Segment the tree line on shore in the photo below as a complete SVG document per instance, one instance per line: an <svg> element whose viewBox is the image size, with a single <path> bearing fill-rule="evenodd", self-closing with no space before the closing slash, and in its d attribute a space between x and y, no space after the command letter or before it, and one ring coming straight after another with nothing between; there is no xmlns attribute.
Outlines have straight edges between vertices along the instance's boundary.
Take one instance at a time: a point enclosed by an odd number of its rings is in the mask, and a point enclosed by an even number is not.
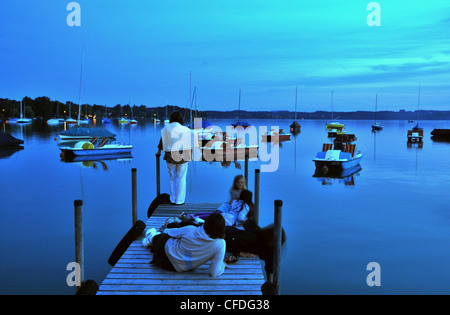
<svg viewBox="0 0 450 315"><path fill-rule="evenodd" d="M330 120L331 116L331 112L326 111L304 112L299 112L295 113L290 111L240 111L236 110L226 111L216 111L212 110L200 111L192 110L174 105L170 105L155 107L148 107L145 105L136 106L125 105L118 104L113 107L107 107L104 105L97 105L83 104L81 107L81 117L112 118L129 117L149 119L156 118L162 120L167 119L171 112L176 110L182 113L186 122L192 117L200 117L214 119L254 119L294 119L295 115L299 119L317 119ZM24 110L23 115L28 118L42 118L46 119L55 118L78 118L79 105L69 101L63 103L56 100L52 100L48 97L43 96L32 99L26 96L22 100ZM421 120L450 120L450 111L425 110L415 111L410 111L401 110L397 111L377 111L377 120L417 120L419 116ZM0 98L0 119L7 119L20 116L20 101L4 98ZM373 120L376 114L371 111L353 111L351 112L334 112L335 119L346 120L358 119Z"/></svg>
<svg viewBox="0 0 450 315"><path fill-rule="evenodd" d="M144 105L137 106L135 105L131 106L128 104L124 105L118 104L113 107L107 107L104 105L96 105L84 104L80 106L72 102L68 101L64 103L56 100L52 100L48 97L43 96L33 99L26 97L22 98L23 115L28 118L41 118L45 119L56 118L69 118L67 117L77 118L79 109L81 106L81 117L111 118L130 117L143 118L147 119L150 118L167 119L171 112L175 110L180 111L186 117L190 117L189 109L171 105L161 107L154 107L150 108ZM0 98L0 118L6 119L20 116L20 101L4 98ZM196 116L206 116L204 112L198 111L194 113Z"/></svg>

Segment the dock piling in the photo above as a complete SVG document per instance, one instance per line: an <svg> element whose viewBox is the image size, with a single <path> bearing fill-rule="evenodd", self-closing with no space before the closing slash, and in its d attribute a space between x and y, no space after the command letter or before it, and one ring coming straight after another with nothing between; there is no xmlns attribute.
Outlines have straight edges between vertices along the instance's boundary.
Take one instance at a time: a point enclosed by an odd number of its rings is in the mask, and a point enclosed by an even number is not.
<svg viewBox="0 0 450 315"><path fill-rule="evenodd" d="M249 179L248 172L248 166L249 156L246 152L245 157L245 179L248 186Z"/></svg>
<svg viewBox="0 0 450 315"><path fill-rule="evenodd" d="M254 219L256 224L259 225L259 203L260 183L260 169L255 169L255 184L254 191L255 189L254 214Z"/></svg>
<svg viewBox="0 0 450 315"><path fill-rule="evenodd" d="M282 217L282 200L275 200L274 203L274 251L273 274L273 285L276 295L279 295L280 291L281 259L282 230L282 223L281 225Z"/></svg>
<svg viewBox="0 0 450 315"><path fill-rule="evenodd" d="M156 178L157 196L161 195L160 194L160 159L161 153L157 152L159 153L156 153Z"/></svg>
<svg viewBox="0 0 450 315"><path fill-rule="evenodd" d="M84 255L83 236L83 232L82 221L83 213L82 209L83 201L81 200L75 200L74 203L75 225L75 260L78 264L80 269L79 276L80 274L80 279L79 283L82 284L84 280ZM81 286L77 286L76 289L78 290Z"/></svg>
<svg viewBox="0 0 450 315"><path fill-rule="evenodd" d="M132 225L134 225L137 221L137 170L136 168L132 168L131 170L132 174Z"/></svg>

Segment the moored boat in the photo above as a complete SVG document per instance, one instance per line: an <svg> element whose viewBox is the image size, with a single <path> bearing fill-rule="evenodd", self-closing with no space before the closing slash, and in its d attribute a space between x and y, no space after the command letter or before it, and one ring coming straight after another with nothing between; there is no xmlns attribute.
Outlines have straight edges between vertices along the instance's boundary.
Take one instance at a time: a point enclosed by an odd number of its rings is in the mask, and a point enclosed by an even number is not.
<svg viewBox="0 0 450 315"><path fill-rule="evenodd" d="M113 139L116 135L107 130L103 128L92 128L76 127L68 130L59 132L59 136L61 140L77 140L90 139L94 137L100 137L104 138L105 137Z"/></svg>
<svg viewBox="0 0 450 315"><path fill-rule="evenodd" d="M279 132L275 132L272 128L272 130L261 135L262 139L262 141L266 142L279 141L277 142L285 141L289 141L290 139L291 134L289 133L284 132L283 129L280 129Z"/></svg>
<svg viewBox="0 0 450 315"><path fill-rule="evenodd" d="M419 127L418 123L417 125L410 130L409 129L407 135L408 143L422 143L423 141L423 129Z"/></svg>
<svg viewBox="0 0 450 315"><path fill-rule="evenodd" d="M353 135L340 135L334 142L334 148L332 143L324 143L322 151L317 153L316 158L312 160L316 163L315 164L316 168L321 168L325 167L329 169L333 169L335 168L342 169L346 169L357 166L360 162L363 155L360 151L356 151L356 146L350 142L356 141L356 137Z"/></svg>
<svg viewBox="0 0 450 315"><path fill-rule="evenodd" d="M99 139L95 137L88 141L80 141L76 142L73 146L60 146L61 154L61 158L77 156L95 156L100 155L102 156L109 155L130 154L133 148L133 145L127 145L112 143L108 143L109 139L105 138Z"/></svg>
<svg viewBox="0 0 450 315"><path fill-rule="evenodd" d="M433 139L443 139L450 140L450 129L436 128L435 127L431 133Z"/></svg>

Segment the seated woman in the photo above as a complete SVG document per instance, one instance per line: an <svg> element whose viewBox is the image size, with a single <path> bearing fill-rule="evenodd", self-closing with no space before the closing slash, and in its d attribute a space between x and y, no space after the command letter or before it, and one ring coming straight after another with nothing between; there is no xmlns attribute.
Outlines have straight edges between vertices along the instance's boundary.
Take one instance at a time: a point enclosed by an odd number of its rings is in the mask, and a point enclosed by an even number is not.
<svg viewBox="0 0 450 315"><path fill-rule="evenodd" d="M234 255L229 257L224 261L231 263L236 262L238 256L246 257L259 256L260 259L265 261L265 269L268 281L272 282L273 281L274 231L273 224L263 228L260 228L252 219L248 219L244 224L244 230L242 230L232 226L227 226L225 229L226 252L230 252ZM282 244L284 244L286 240L285 231L282 228Z"/></svg>
<svg viewBox="0 0 450 315"><path fill-rule="evenodd" d="M240 225L244 223L247 219L253 216L254 209L254 205L252 201L252 195L251 191L244 189L240 194L239 199L224 203L220 205L216 211L216 213L220 213L224 217L226 226ZM209 215L209 213L195 213L195 217L203 218Z"/></svg>
<svg viewBox="0 0 450 315"><path fill-rule="evenodd" d="M224 260L226 244L224 239L225 229L225 222L223 217L217 213L213 213L205 219L204 225L198 227L190 225L181 228L165 229L162 234L153 229L148 230L143 241L143 247L151 247L153 254L153 263L164 269L179 272L187 271L193 269L210 261L209 276L216 277L223 273L227 266Z"/></svg>

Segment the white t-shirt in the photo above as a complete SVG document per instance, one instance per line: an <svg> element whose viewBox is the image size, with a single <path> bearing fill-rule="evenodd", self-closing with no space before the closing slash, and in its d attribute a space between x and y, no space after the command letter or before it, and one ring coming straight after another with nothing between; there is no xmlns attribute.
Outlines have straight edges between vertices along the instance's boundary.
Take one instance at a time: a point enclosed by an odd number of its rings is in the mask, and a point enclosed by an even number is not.
<svg viewBox="0 0 450 315"><path fill-rule="evenodd" d="M170 229L165 229L164 233L168 234L171 238L166 242L165 249L167 256L176 270L179 272L190 270L195 268L209 261L211 261L209 269L209 275L216 277L222 274L225 270L225 265L223 261L225 254L226 245L224 239L213 239L208 236L204 230L203 226L197 227L191 225L180 228Z"/></svg>

